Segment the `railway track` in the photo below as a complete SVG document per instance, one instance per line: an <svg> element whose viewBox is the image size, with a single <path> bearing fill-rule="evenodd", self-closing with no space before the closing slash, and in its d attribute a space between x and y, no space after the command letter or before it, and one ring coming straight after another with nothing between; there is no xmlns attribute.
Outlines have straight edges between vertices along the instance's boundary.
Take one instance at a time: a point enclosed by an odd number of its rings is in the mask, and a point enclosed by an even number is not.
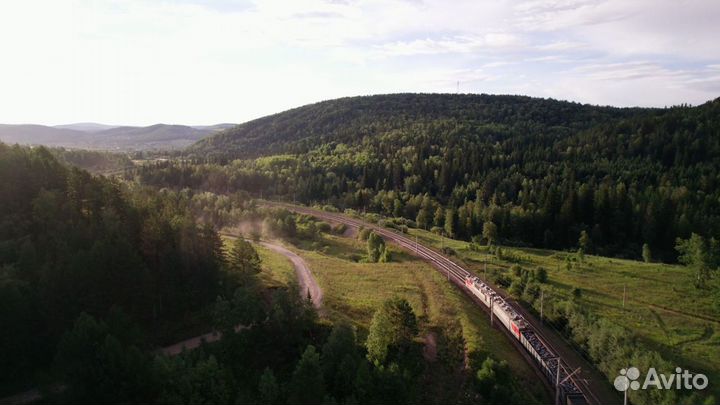
<svg viewBox="0 0 720 405"><path fill-rule="evenodd" d="M360 220L343 215L280 202L262 201L261 204L273 207L283 208L298 213L343 224L357 228L361 227L371 229L382 237L430 263L439 271L447 276L448 280L460 286L464 285L465 280L468 276L477 277L477 275L467 270L440 253L423 245L399 232ZM495 291L518 313L529 321L538 337L552 350L560 356L560 364L567 374L579 368L583 371L590 369L586 364L584 368L582 363L574 358L571 365L562 354L567 353L569 348L560 351L550 342L558 340L548 338L541 323L531 314L500 291ZM612 396L609 391L598 392L597 384L603 384L597 380L593 385L587 378L580 378L581 373L577 378L571 377L575 384L582 392L589 404L605 404L619 402L619 396Z"/></svg>

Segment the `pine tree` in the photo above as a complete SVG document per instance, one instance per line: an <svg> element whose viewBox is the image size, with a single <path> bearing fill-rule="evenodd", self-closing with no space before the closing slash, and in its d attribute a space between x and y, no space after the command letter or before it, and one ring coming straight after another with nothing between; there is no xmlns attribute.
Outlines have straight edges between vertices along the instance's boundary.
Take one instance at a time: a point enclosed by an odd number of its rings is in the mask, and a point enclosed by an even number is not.
<svg viewBox="0 0 720 405"><path fill-rule="evenodd" d="M288 404L317 404L322 403L325 397L325 388L320 358L314 346L309 345L304 352L293 373L291 381L289 385L288 400Z"/></svg>

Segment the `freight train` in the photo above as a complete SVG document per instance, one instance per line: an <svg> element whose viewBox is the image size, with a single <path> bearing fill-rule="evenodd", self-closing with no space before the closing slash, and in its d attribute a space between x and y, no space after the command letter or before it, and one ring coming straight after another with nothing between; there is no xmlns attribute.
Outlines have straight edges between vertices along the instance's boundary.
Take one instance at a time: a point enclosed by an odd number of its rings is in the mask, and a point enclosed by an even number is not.
<svg viewBox="0 0 720 405"><path fill-rule="evenodd" d="M535 332L522 316L517 313L506 301L491 288L476 277L468 275L465 280L465 285L473 295L477 297L488 309L492 317L500 321L504 328L508 330L514 339L518 340L546 377L552 386L558 391L559 399L567 405L587 405L587 400L572 377L568 378L567 370L560 365L560 358Z"/></svg>

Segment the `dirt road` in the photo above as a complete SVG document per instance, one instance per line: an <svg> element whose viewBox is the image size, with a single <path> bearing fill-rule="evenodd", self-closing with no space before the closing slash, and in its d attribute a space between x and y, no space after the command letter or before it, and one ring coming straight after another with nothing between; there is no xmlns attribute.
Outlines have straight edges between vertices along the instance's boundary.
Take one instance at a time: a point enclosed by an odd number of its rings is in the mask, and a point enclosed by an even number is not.
<svg viewBox="0 0 720 405"><path fill-rule="evenodd" d="M305 261L299 256L281 245L263 241L259 244L275 252L283 255L290 259L295 269L302 296L306 297L309 291L313 304L320 311L322 303L323 293Z"/></svg>
<svg viewBox="0 0 720 405"><path fill-rule="evenodd" d="M260 244L265 247L288 258L292 263L295 269L300 289L300 293L303 298L307 296L308 291L310 292L313 304L320 311L323 293L313 276L306 262L298 255L279 244L269 242L261 241ZM222 333L218 332L210 332L205 334L188 339L160 349L160 352L167 355L176 355L180 353L184 350L191 350L200 346L203 341L210 343L222 339ZM245 326L240 325L236 327L236 331L243 330Z"/></svg>
<svg viewBox="0 0 720 405"><path fill-rule="evenodd" d="M548 346L562 358L563 365L561 373L567 374L567 370L574 370L580 366L583 374L570 378L586 396L586 401L591 404L610 404L621 403L622 399L607 381L605 377L567 343L563 338L537 319L522 307L509 298L505 292L495 291L504 299L533 326L536 334L542 338ZM462 267L444 255L399 232L344 215L285 203L262 201L264 205L280 207L296 212L312 216L328 221L342 222L351 227L363 227L371 229L387 240L393 242L409 252L429 262L439 271L462 290L467 293L464 283L466 277L475 275ZM522 347L507 330L501 328L511 339L521 353L526 353ZM530 364L535 366L532 360L528 360Z"/></svg>

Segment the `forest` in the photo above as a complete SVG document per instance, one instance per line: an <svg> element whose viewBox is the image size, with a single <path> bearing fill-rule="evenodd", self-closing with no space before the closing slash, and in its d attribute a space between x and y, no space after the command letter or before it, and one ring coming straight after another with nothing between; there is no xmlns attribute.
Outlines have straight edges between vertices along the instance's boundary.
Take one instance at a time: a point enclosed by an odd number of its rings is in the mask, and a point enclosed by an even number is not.
<svg viewBox="0 0 720 405"><path fill-rule="evenodd" d="M119 309L146 328L157 341L162 339L162 323L179 319L191 307L215 300L222 258L220 238L212 228L199 226L191 215L168 199L146 189L129 189L117 181L93 176L85 171L63 165L45 148L30 149L0 145L0 323L14 327L3 327L0 333L1 349L0 374L4 377L23 375L48 364L62 335L82 313L102 318Z"/></svg>
<svg viewBox="0 0 720 405"><path fill-rule="evenodd" d="M302 297L296 285L269 289L260 282L261 261L253 245L240 237L227 246L215 230L248 217L260 221L285 238L320 239L322 231L336 231L322 223L284 211L256 209L244 193L222 196L202 192L161 190L100 176L61 163L49 149L0 145L0 325L0 397L35 386L48 403L381 403L393 404L432 400L424 386L427 370L418 336L418 319L407 300L392 297L376 310L370 328L360 337L356 326L320 320L310 300ZM470 378L446 400L458 403L482 399L497 404L517 397L508 388L513 378L506 363L486 357L468 365ZM158 349L202 328L218 331L223 339L177 355L165 355ZM443 350L434 366L455 370L461 362L463 342L456 339L442 343ZM389 258L381 239L374 234L378 259Z"/></svg>
<svg viewBox="0 0 720 405"><path fill-rule="evenodd" d="M245 403L399 403L433 401L502 403L522 399L508 388L516 383L506 364L489 356L469 361L467 379L450 397L434 397L425 388L428 368L422 357L417 314L404 298L389 299L376 309L368 330L320 319L310 301L301 297L296 286L267 289L260 281L260 260L252 244L239 239L229 246L217 232L240 222L254 221L276 236L323 247L322 234L339 230L305 216L257 207L256 198L294 201L335 211L345 209L402 232L426 230L432 235L467 241L470 249L488 251L504 262L501 249L536 247L569 251L579 264L585 254L685 264L692 273L696 289L716 294L717 245L720 238L720 99L696 107L680 106L663 109L620 109L514 96L400 95L340 99L303 107L233 127L171 156L125 156L110 153L0 145L0 324L14 326L0 330L0 393L11 394L37 385L52 402ZM545 302L546 317L609 376L637 343L628 331L581 307L582 289L574 288L570 297ZM491 279L535 310L548 273L514 268L503 273L491 272ZM158 348L209 328L223 333L223 340L177 356L159 355ZM396 260L380 237L366 229L358 233L368 249L363 263L387 264ZM457 368L462 337L444 335L441 367ZM86 170L123 172L117 177L94 176ZM641 363L664 360L649 355L636 357ZM589 331L600 328L607 332L597 336ZM637 396L638 403L653 402Z"/></svg>
<svg viewBox="0 0 720 405"><path fill-rule="evenodd" d="M403 218L424 229L437 229L448 236L468 240L481 237L483 223L493 221L503 244L558 249L575 249L582 231L588 235L588 253L640 259L645 247L657 261L677 262L676 239L698 234L708 238L720 238L720 99L696 107L684 106L656 109L598 107L546 99L512 96L401 94L339 99L311 105L248 122L201 141L189 148L181 162L164 161L142 166L135 174L141 183L161 187L200 189L225 194L242 190L260 196L310 203L316 202Z"/></svg>

